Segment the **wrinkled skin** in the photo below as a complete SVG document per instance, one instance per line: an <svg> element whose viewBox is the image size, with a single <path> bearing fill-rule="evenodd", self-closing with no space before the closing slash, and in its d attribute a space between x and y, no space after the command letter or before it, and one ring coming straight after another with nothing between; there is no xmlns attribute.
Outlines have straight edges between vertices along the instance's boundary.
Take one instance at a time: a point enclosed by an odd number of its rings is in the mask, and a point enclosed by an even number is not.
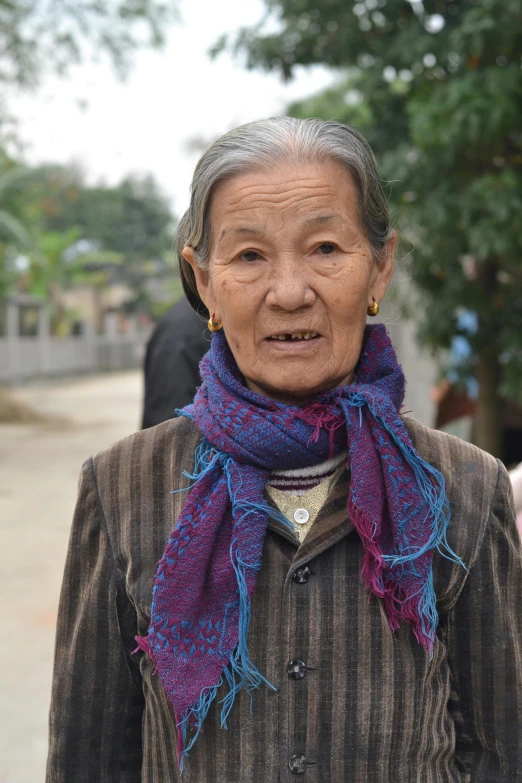
<svg viewBox="0 0 522 783"><path fill-rule="evenodd" d="M261 169L223 181L214 190L211 205L212 236L209 268L206 272L197 267L193 248L186 246L182 255L193 267L200 296L215 321L221 321L231 350L249 388L274 399L293 404L304 404L309 395L349 383L359 357L368 305L382 300L393 272L395 237L389 242L385 259L375 262L358 214L357 193L349 174L339 163L330 162L292 163ZM310 340L284 341L269 339L272 335L312 332L320 336Z"/></svg>

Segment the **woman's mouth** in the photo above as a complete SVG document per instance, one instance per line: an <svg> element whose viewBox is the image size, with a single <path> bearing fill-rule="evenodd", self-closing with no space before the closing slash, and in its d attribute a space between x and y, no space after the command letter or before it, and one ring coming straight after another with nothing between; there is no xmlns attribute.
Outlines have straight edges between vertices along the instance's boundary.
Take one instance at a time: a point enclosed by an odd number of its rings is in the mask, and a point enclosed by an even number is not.
<svg viewBox="0 0 522 783"><path fill-rule="evenodd" d="M298 331L294 332L286 333L284 332L269 336L267 339L273 341L284 341L288 342L301 341L306 341L316 339L320 337L318 333L311 331Z"/></svg>

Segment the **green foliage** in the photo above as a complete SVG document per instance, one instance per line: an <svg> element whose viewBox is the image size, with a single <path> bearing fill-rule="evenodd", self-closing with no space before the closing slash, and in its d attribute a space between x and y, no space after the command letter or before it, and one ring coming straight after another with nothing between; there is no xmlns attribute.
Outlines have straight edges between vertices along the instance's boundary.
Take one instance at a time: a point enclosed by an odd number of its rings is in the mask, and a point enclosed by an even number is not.
<svg viewBox="0 0 522 783"><path fill-rule="evenodd" d="M63 302L65 290L79 284L88 285L95 289L99 298L103 289L113 284L122 284L131 290L128 308L144 310L152 315L158 296L170 299L171 280L175 275L170 257L175 221L168 201L151 177L129 177L116 186L88 186L81 171L73 167L43 166L32 169L19 166L6 158L5 173L0 166L0 295L5 294L17 284L18 288L45 298L56 322L68 319ZM19 263L29 258L29 270Z"/></svg>
<svg viewBox="0 0 522 783"><path fill-rule="evenodd" d="M19 196L19 190L28 174L28 170L24 167L17 164L0 150L0 298L8 293L12 289L16 276L16 247L21 251L27 251L33 246L32 239L24 211L21 207Z"/></svg>
<svg viewBox="0 0 522 783"><path fill-rule="evenodd" d="M74 64L103 55L108 57L120 75L124 75L129 67L131 55L139 48L162 46L168 25L176 16L175 11L176 5L169 0L76 0L32 0L0 0L0 50L2 54L0 69L0 84L13 84L19 87L36 87L49 70L63 74Z"/></svg>
<svg viewBox="0 0 522 783"><path fill-rule="evenodd" d="M64 292L71 284L73 279L72 267L67 258L67 252L79 237L80 233L77 228L71 228L66 233L48 232L37 237L36 246L30 257L30 265L27 277L27 287L30 293L45 300L51 316L51 329L54 334L65 334L68 329L68 315L64 300Z"/></svg>
<svg viewBox="0 0 522 783"><path fill-rule="evenodd" d="M162 258L171 244L174 220L169 202L151 176L125 178L118 186L86 186L82 172L73 167L43 166L34 170L27 195L30 208L40 212L41 221L46 230L62 232L75 225L81 229L82 237L95 242L104 249L122 253L128 259L135 258L146 259L151 257Z"/></svg>
<svg viewBox="0 0 522 783"><path fill-rule="evenodd" d="M72 268L66 257L66 251L78 240L80 233L77 228L71 228L66 233L49 232L42 234L37 241L37 247L31 257L30 292L37 296L51 300L58 297L70 284L72 279Z"/></svg>
<svg viewBox="0 0 522 783"><path fill-rule="evenodd" d="M214 51L227 46L246 55L248 65L278 72L288 80L296 67L323 63L339 70L339 81L333 88L289 107L289 114L342 120L358 127L373 147L385 178L390 181L392 213L412 253L408 253L409 272L423 295L421 338L435 349L448 348L455 336L465 336L472 348L471 359L461 366L462 373L473 372L481 355L497 355L503 371L503 392L522 402L522 136L522 7L517 0L396 0L265 0L272 26L242 29L233 40L220 41ZM462 325L462 312L476 313L478 326L476 333Z"/></svg>

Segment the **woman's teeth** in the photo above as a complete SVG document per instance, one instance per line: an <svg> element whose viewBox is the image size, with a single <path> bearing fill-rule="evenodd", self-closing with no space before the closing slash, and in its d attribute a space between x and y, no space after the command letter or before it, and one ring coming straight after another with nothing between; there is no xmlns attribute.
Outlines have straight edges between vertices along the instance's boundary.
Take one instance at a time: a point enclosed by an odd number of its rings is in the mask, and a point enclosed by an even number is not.
<svg viewBox="0 0 522 783"><path fill-rule="evenodd" d="M312 332L299 332L294 334L285 333L274 335L269 339L284 341L304 340L308 340L316 338L319 336L318 333Z"/></svg>

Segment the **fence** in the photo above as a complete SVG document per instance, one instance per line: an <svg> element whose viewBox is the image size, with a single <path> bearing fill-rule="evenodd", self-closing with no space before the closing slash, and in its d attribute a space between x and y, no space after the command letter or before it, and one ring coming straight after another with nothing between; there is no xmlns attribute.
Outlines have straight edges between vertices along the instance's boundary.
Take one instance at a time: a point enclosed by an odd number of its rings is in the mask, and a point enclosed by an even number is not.
<svg viewBox="0 0 522 783"><path fill-rule="evenodd" d="M128 318L126 331L122 334L118 329L118 314L108 313L105 318L103 334L95 334L89 322L82 322L77 335L60 338L51 336L49 330L49 319L44 307L31 298L21 297L14 300L7 300L4 304L4 326L0 342L0 383L6 385L36 378L48 378L94 372L123 370L140 366L150 330L139 328L135 320ZM30 307L36 313L34 327L28 335L21 326L21 312Z"/></svg>

